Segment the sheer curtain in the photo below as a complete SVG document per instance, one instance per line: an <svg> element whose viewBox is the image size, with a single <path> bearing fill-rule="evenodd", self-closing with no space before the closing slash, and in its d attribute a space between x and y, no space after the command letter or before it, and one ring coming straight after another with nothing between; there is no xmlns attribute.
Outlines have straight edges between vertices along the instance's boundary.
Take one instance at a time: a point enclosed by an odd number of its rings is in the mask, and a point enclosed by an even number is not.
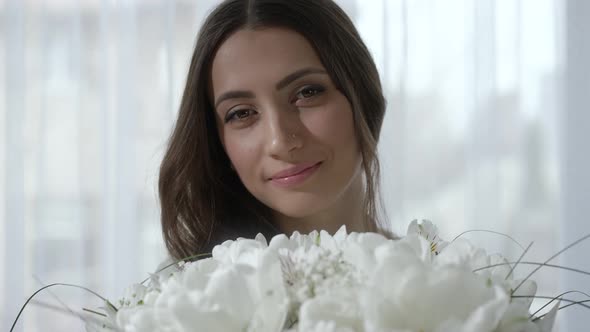
<svg viewBox="0 0 590 332"><path fill-rule="evenodd" d="M178 107L195 36L206 13L219 1L129 1L38 1L0 0L0 218L0 328L7 331L24 299L43 284L66 282L87 286L110 298L116 298L125 286L142 279L166 256L159 229L156 183L158 166ZM338 1L354 20L378 64L389 103L380 143L384 207L395 231L403 235L408 222L414 218L434 220L448 240L467 229L486 229L510 234L524 246L535 241L527 260L544 261L566 244L590 232L588 199L590 159L586 145L590 126L587 110L590 51L585 40L590 32L590 7L582 0L564 2L559 0L344 0ZM61 287L39 295L35 304L27 308L18 326L19 331L82 330L81 321L48 307L68 308L76 312L102 304L81 291ZM534 275L539 282L539 295L553 295L572 288L590 292L588 280L547 268ZM465 236L493 251L517 258L523 249L508 239L491 233L473 232ZM583 243L552 262L590 271L590 263L584 255L590 244ZM561 331L581 331L585 310L569 308L560 313ZM524 275L530 270L523 267L519 274Z"/></svg>

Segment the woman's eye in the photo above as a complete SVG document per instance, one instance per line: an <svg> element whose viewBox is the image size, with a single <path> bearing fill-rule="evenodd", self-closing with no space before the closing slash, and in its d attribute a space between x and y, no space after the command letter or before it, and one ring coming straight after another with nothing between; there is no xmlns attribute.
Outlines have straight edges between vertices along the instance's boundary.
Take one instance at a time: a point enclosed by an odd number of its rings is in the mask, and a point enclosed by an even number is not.
<svg viewBox="0 0 590 332"><path fill-rule="evenodd" d="M254 115L255 111L250 109L240 109L233 111L229 112L225 119L226 124L227 123L231 121L244 121L246 120L250 117Z"/></svg>
<svg viewBox="0 0 590 332"><path fill-rule="evenodd" d="M318 86L307 86L300 90L296 95L297 99L307 99L315 96L325 91L324 87Z"/></svg>

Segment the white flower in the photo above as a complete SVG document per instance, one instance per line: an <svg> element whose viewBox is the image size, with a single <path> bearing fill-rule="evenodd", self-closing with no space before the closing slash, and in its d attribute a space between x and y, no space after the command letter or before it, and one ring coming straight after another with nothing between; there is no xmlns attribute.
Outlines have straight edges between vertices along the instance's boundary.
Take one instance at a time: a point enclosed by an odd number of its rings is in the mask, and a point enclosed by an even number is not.
<svg viewBox="0 0 590 332"><path fill-rule="evenodd" d="M301 234L296 232L291 236L277 235L268 242L260 233L255 239L239 239L222 243L213 249L212 257L184 264L153 275L148 286L132 285L125 293L117 308L108 308L103 324L87 323L87 331L194 331L196 327L202 331L291 332L350 332L354 331L381 332L469 332L473 331L506 332L547 332L551 330L554 316L533 322L529 319L530 297L536 293L536 284L530 280L522 284L517 292L525 298L511 298L511 293L521 281L508 276L510 265L488 266L507 262L500 255L490 255L463 239L448 243L440 239L436 227L426 220L419 224L415 221L410 224L407 237L393 241L374 233L347 233L345 227L340 228L333 236L324 231Z"/></svg>
<svg viewBox="0 0 590 332"><path fill-rule="evenodd" d="M357 298L357 294L353 291L348 292L328 293L314 298L307 301L301 306L299 316L298 331L323 331L348 332L361 331L363 328L363 321L359 303Z"/></svg>
<svg viewBox="0 0 590 332"><path fill-rule="evenodd" d="M430 244L431 252L437 255L447 246L447 242L441 240L438 234L438 229L432 222L428 220L423 220L419 224L415 218L410 224L407 231L407 235L417 234L423 237L428 240Z"/></svg>
<svg viewBox="0 0 590 332"><path fill-rule="evenodd" d="M414 249L398 245L398 250L381 251L380 264L368 285L375 287L363 297L367 325L366 331L388 331L392 329L415 331L493 331L507 308L510 299L507 291L501 287L489 285L486 279L467 270L453 265L441 266L426 262L416 255L413 260L409 254Z"/></svg>
<svg viewBox="0 0 590 332"><path fill-rule="evenodd" d="M133 307L138 305L142 305L145 296L148 291L147 287L140 284L134 284L129 287L125 290L123 298L120 299L118 303L120 307Z"/></svg>
<svg viewBox="0 0 590 332"><path fill-rule="evenodd" d="M342 257L342 252L339 250L332 251L316 245L307 248L301 246L293 251L282 248L279 251L284 281L284 283L290 303L289 320L298 321L297 317L301 305L317 297L326 295L331 296L336 296L337 294L350 293L352 289L358 288L361 284L362 276L355 266L346 261Z"/></svg>

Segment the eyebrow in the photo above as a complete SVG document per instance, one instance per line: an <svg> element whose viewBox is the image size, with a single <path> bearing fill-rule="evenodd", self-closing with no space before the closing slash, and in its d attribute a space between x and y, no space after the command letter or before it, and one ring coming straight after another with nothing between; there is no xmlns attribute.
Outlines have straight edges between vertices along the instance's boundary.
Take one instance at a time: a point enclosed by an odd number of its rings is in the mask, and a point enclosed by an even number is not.
<svg viewBox="0 0 590 332"><path fill-rule="evenodd" d="M279 81L275 86L275 90L280 90L284 88L293 82L302 77L307 75L319 73L322 74L328 74L324 69L313 67L309 67L300 69L288 75ZM255 96L253 92L244 90L235 90L226 92L219 96L215 103L215 109L222 102L229 99L244 98L254 98Z"/></svg>

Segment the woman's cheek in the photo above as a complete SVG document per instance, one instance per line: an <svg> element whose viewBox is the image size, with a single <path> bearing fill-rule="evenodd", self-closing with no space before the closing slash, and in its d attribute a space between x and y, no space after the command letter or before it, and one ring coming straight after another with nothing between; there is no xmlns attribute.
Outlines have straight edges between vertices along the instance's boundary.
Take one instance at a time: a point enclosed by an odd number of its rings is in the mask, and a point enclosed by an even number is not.
<svg viewBox="0 0 590 332"><path fill-rule="evenodd" d="M346 108L325 107L306 114L304 119L302 119L308 131L315 137L324 142L338 142L352 130L353 130L352 115L346 112L352 112Z"/></svg>
<svg viewBox="0 0 590 332"><path fill-rule="evenodd" d="M240 171L240 173L249 169L253 169L257 156L256 151L256 147L252 143L245 139L226 140L226 149L228 156L236 170Z"/></svg>

